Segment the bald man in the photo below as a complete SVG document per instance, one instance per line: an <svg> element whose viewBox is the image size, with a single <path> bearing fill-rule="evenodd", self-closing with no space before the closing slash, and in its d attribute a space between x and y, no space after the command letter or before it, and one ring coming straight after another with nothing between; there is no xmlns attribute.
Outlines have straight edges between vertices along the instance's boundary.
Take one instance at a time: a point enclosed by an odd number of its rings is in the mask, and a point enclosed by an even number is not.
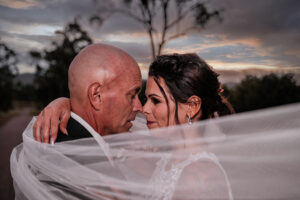
<svg viewBox="0 0 300 200"><path fill-rule="evenodd" d="M132 125L131 121L135 119L136 114L142 110L141 104L138 98L138 94L141 87L141 72L135 60L125 52L115 47L102 44L94 44L86 47L75 57L70 66L68 76L68 82L70 94L71 117L67 126L67 130L64 135L60 130L57 135L58 124L55 120L47 119L51 111L51 104L40 114L34 126L34 136L36 140L49 143L49 135L51 135L50 142L72 140L87 137L91 137L92 133L96 133L102 136L115 133L126 132L130 129ZM46 127L41 137L41 126L45 127L51 126L51 134Z"/></svg>

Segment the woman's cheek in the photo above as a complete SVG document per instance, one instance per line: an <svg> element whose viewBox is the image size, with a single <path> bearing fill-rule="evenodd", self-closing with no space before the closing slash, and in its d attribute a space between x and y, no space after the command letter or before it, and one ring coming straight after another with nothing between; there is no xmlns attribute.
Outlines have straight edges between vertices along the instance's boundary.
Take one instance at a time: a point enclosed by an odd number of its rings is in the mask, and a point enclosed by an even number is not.
<svg viewBox="0 0 300 200"><path fill-rule="evenodd" d="M168 119L167 113L167 109L164 105L160 104L158 105L157 105L154 112L153 112L155 119L156 120L159 127L163 127L167 126L167 117Z"/></svg>

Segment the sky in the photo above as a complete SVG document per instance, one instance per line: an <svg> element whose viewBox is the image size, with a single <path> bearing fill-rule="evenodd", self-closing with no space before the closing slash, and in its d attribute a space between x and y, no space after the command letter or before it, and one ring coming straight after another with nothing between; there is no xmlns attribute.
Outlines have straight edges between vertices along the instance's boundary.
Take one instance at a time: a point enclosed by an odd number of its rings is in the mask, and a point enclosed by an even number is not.
<svg viewBox="0 0 300 200"><path fill-rule="evenodd" d="M271 72L279 74L294 73L296 81L300 84L300 0L261 0L257 1L241 0L206 0L206 5L210 10L217 9L223 10L221 14L222 22L212 19L203 30L191 32L184 36L167 43L163 53L196 53L219 73L221 82L238 82L247 74L260 76ZM0 40L6 44L20 55L19 71L23 73L28 72L34 73L35 69L28 55L29 50L43 50L51 47L51 42L60 40L59 36L55 34L55 30L61 30L77 16L83 28L88 31L94 42L100 42L116 46L124 50L136 59L140 66L144 78L146 78L149 64L151 60L151 54L148 37L143 26L132 19L120 14L104 14L105 20L101 26L91 26L88 22L88 18L95 13L99 13L99 6L103 6L103 2L110 1L101 1L96 5L93 0L0 0ZM192 23L192 18L187 18L183 25ZM120 1L114 0L115 5L120 5ZM170 17L175 15L171 8ZM155 23L162 25L158 19Z"/></svg>

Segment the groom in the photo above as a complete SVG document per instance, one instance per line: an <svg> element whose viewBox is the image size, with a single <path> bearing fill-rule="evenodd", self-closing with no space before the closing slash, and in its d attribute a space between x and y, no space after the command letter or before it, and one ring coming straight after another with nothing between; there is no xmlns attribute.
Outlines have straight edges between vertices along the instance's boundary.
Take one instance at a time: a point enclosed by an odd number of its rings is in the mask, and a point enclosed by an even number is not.
<svg viewBox="0 0 300 200"><path fill-rule="evenodd" d="M50 103L39 116L34 126L34 136L37 141L47 143L57 141L63 141L77 139L85 137L90 137L94 134L98 134L102 136L117 133L126 132L130 129L132 125L131 121L135 119L136 114L142 110L141 104L138 98L138 94L141 88L141 73L137 63L133 58L123 51L115 47L102 44L94 44L86 47L75 57L70 66L68 74L68 82L70 94L71 111L71 117L68 123L67 131L57 133L58 125L58 121L49 118L50 114L54 116L59 114L52 111ZM44 130L41 136L41 129ZM60 123L66 123L64 120ZM51 133L48 132L51 128Z"/></svg>

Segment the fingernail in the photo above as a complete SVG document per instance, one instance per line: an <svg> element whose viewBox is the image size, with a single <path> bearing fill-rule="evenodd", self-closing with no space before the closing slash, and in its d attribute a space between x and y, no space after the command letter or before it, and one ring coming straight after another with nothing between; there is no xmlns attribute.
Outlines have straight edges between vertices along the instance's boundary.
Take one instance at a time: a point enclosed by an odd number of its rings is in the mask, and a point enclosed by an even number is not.
<svg viewBox="0 0 300 200"><path fill-rule="evenodd" d="M66 128L65 131L66 135L68 135L68 132Z"/></svg>
<svg viewBox="0 0 300 200"><path fill-rule="evenodd" d="M50 140L51 145L54 146L54 139L52 137Z"/></svg>

